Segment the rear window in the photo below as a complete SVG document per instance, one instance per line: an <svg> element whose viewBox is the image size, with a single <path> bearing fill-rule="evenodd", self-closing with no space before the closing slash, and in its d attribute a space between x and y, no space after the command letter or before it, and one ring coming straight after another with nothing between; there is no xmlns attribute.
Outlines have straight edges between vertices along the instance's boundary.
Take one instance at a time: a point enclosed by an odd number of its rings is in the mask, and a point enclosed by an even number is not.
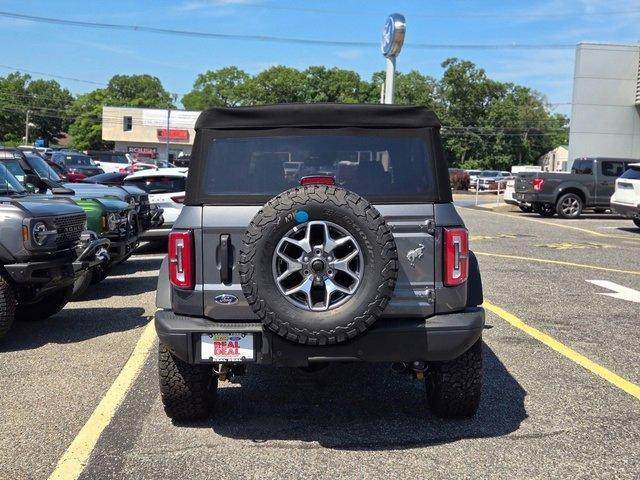
<svg viewBox="0 0 640 480"><path fill-rule="evenodd" d="M631 167L627 170L621 175L621 178L640 180L640 166L638 167Z"/></svg>
<svg viewBox="0 0 640 480"><path fill-rule="evenodd" d="M128 164L129 162L127 156L123 153L121 154L105 152L106 153L94 152L90 152L93 158L97 160L102 162L124 164Z"/></svg>
<svg viewBox="0 0 640 480"><path fill-rule="evenodd" d="M150 194L184 192L186 188L186 178L182 177L162 176L156 176L152 177L146 177L138 179L130 179L125 181L124 185L131 185L140 188Z"/></svg>
<svg viewBox="0 0 640 480"><path fill-rule="evenodd" d="M432 169L431 149L424 137L390 135L359 135L315 134L313 135L267 136L247 138L218 138L210 140L204 171L202 189L206 196L243 198L261 202L299 184L302 177L313 175L326 175L334 177L337 185L353 191L371 200L423 200L435 191Z"/></svg>

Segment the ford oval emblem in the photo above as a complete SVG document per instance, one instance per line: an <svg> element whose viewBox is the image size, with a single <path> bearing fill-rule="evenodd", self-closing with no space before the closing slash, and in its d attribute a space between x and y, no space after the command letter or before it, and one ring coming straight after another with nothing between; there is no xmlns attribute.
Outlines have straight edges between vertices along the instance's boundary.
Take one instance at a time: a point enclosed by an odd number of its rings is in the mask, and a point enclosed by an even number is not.
<svg viewBox="0 0 640 480"><path fill-rule="evenodd" d="M238 302L238 298L234 295L230 294L223 294L216 296L214 299L216 303L223 305L233 305L237 303Z"/></svg>

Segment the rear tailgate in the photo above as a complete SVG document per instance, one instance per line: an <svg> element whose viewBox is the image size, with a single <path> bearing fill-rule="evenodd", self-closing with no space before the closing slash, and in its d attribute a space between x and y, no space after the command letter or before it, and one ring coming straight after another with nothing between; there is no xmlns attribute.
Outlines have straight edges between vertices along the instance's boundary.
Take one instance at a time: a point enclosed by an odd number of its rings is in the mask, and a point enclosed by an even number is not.
<svg viewBox="0 0 640 480"><path fill-rule="evenodd" d="M520 173L516 175L514 188L516 193L533 193L534 191L532 182L534 178L535 178L539 175L534 172L527 172L523 173Z"/></svg>
<svg viewBox="0 0 640 480"><path fill-rule="evenodd" d="M257 206L205 206L203 210L202 227L202 268L204 315L209 318L223 320L256 320L243 294L237 269L237 263L243 235L251 220L261 207ZM392 230L398 250L399 266L398 279L393 298L384 312L384 316L427 317L434 313L433 299L429 300L426 292L435 289L435 247L434 236L428 232L429 221L434 219L433 204L416 205L381 205L377 206Z"/></svg>
<svg viewBox="0 0 640 480"><path fill-rule="evenodd" d="M620 178L616 180L615 198L615 202L623 204L637 206L640 202L640 180L635 180Z"/></svg>

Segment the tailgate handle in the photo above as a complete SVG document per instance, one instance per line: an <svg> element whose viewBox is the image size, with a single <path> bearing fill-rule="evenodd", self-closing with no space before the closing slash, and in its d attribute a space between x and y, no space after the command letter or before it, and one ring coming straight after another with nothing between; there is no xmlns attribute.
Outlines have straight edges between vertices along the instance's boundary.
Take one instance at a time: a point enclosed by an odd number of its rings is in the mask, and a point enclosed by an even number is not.
<svg viewBox="0 0 640 480"><path fill-rule="evenodd" d="M222 283L227 284L231 284L232 274L232 260L231 256L232 254L230 242L230 234L222 234L220 237L220 278Z"/></svg>

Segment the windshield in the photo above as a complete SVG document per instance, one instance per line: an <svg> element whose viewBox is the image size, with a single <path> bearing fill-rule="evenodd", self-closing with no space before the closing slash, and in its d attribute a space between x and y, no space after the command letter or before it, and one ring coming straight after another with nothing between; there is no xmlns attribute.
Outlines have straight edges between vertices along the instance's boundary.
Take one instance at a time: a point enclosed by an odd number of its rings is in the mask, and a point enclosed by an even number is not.
<svg viewBox="0 0 640 480"><path fill-rule="evenodd" d="M25 193L26 191L18 180L6 167L3 162L0 166L0 195L9 195Z"/></svg>
<svg viewBox="0 0 640 480"><path fill-rule="evenodd" d="M70 166L97 166L91 157L84 155L65 155L60 159L63 160L65 165Z"/></svg>
<svg viewBox="0 0 640 480"><path fill-rule="evenodd" d="M17 159L12 159L3 160L2 164L6 167L6 168L20 183L24 183L26 173L20 165Z"/></svg>
<svg viewBox="0 0 640 480"><path fill-rule="evenodd" d="M482 177L495 177L499 175L499 172L495 171L482 171L479 176Z"/></svg>
<svg viewBox="0 0 640 480"><path fill-rule="evenodd" d="M89 152L95 159L101 162L113 163L124 164L129 164L129 159L125 153L98 152Z"/></svg>
<svg viewBox="0 0 640 480"><path fill-rule="evenodd" d="M29 164L37 173L41 178L46 178L52 180L60 183L61 179L55 170L48 165L43 159L36 155L26 155L26 159Z"/></svg>
<svg viewBox="0 0 640 480"><path fill-rule="evenodd" d="M303 176L322 175L334 177L336 184L372 199L394 199L402 200L425 196L433 190L431 151L425 138L394 134L361 135L329 134L320 133L311 135L213 139L209 145L202 187L206 194L218 196L259 197L270 197L298 185Z"/></svg>

